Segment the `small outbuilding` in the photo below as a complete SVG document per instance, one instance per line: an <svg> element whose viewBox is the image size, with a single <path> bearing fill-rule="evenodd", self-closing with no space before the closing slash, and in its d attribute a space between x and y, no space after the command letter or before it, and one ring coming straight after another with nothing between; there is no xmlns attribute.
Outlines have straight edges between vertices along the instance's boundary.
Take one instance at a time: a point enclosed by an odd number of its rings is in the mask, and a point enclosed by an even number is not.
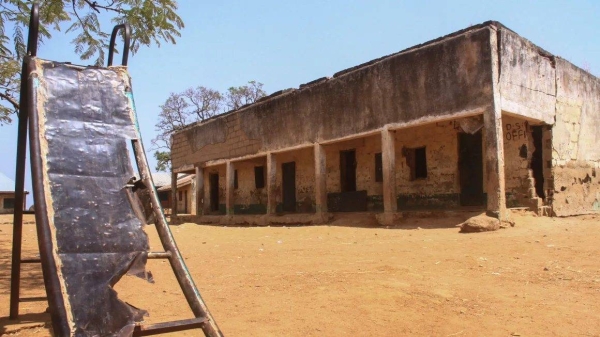
<svg viewBox="0 0 600 337"><path fill-rule="evenodd" d="M15 182L0 171L0 214L4 214L13 213L15 206ZM23 205L23 209L25 209L26 203L26 199L24 199ZM24 194L29 194L26 190Z"/></svg>

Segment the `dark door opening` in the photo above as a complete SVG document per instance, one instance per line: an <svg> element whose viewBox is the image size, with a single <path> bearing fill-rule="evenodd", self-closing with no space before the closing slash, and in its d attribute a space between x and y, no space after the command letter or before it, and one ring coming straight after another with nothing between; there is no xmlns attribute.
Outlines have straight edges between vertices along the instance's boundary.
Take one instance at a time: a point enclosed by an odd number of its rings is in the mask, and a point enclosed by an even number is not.
<svg viewBox="0 0 600 337"><path fill-rule="evenodd" d="M187 191L188 190L184 191L184 212L182 213L186 214L190 214L188 212L188 195Z"/></svg>
<svg viewBox="0 0 600 337"><path fill-rule="evenodd" d="M340 180L341 192L352 192L356 191L356 155L355 150L348 150L344 151L340 151Z"/></svg>
<svg viewBox="0 0 600 337"><path fill-rule="evenodd" d="M535 183L535 188L537 196L541 198L545 198L544 184L543 165L543 145L542 136L543 126L531 126L534 148L534 150L532 154L531 165L532 172Z"/></svg>
<svg viewBox="0 0 600 337"><path fill-rule="evenodd" d="M209 174L209 183L210 205L210 210L213 211L218 211L219 209L219 177L218 173L213 173Z"/></svg>
<svg viewBox="0 0 600 337"><path fill-rule="evenodd" d="M283 209L284 212L296 212L296 199L295 166L295 162L282 163L282 169Z"/></svg>
<svg viewBox="0 0 600 337"><path fill-rule="evenodd" d="M483 167L482 144L482 133L478 132L474 134L459 133L459 164L460 186L461 190L460 199L461 206L480 206L484 204L483 189Z"/></svg>

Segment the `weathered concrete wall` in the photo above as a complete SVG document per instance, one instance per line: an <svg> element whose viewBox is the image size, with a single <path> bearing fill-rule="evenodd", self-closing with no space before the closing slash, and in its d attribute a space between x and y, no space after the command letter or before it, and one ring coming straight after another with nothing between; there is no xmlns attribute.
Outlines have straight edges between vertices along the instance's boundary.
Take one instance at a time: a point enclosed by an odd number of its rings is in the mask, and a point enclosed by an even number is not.
<svg viewBox="0 0 600 337"><path fill-rule="evenodd" d="M219 214L225 214L225 203L226 203L225 199L226 177L226 165L216 165L218 166L213 166L205 168L204 173L204 187L205 191L209 191L210 187L210 182L209 180L210 174L219 174ZM204 200L205 205L209 204L211 200Z"/></svg>
<svg viewBox="0 0 600 337"><path fill-rule="evenodd" d="M375 130L389 123L403 123L429 117L442 116L479 111L491 103L490 27L484 26L471 29L454 36L432 42L337 74L331 79L325 79L302 86L300 90L291 90L230 114L218 117L201 124L191 126L173 136L172 158L174 170L179 172L200 163L215 159L229 158L319 141L331 140L345 136Z"/></svg>
<svg viewBox="0 0 600 337"><path fill-rule="evenodd" d="M534 182L530 168L532 155L535 149L530 124L527 120L520 118L503 114L503 128L505 175L505 186L507 197L507 207L530 206L530 199L535 197L533 189L534 187Z"/></svg>
<svg viewBox="0 0 600 337"><path fill-rule="evenodd" d="M556 86L555 79L556 73L554 56L543 50L517 34L505 28L498 29L500 45L499 54L500 68L500 82L501 106L502 110L517 114L550 124L554 122Z"/></svg>
<svg viewBox="0 0 600 337"><path fill-rule="evenodd" d="M193 186L190 184L184 186L178 187L177 204L177 209L178 213L183 214L195 214L195 195ZM187 194L187 199L186 197ZM187 210L186 208L187 205Z"/></svg>
<svg viewBox="0 0 600 337"><path fill-rule="evenodd" d="M234 167L237 171L238 179L238 187L234 192L234 204L235 214L261 214L266 212L267 199L266 178L266 158L263 157L253 159L234 163ZM256 188L255 179L255 167L260 166L264 168L265 175L264 179L265 183L265 188Z"/></svg>
<svg viewBox="0 0 600 337"><path fill-rule="evenodd" d="M383 210L382 197L383 191L382 182L375 182L375 154L381 152L381 135L378 134L367 137L359 138L337 143L329 144L325 146L327 178L326 183L327 193L337 193L341 192L340 166L340 151L355 150L356 160L356 187L357 191L366 191L368 200L368 210Z"/></svg>
<svg viewBox="0 0 600 337"><path fill-rule="evenodd" d="M396 177L397 191L399 195L408 195L412 194L426 196L459 193L458 164L458 152L457 133L460 127L457 119L404 129L396 130L395 134L396 144ZM426 146L427 178L423 179L411 180L411 173L403 148L414 148Z"/></svg>
<svg viewBox="0 0 600 337"><path fill-rule="evenodd" d="M327 183L326 185L328 193L336 193L341 192L340 169L340 151L355 149L357 166L356 169L356 184L357 190L366 190L368 195L382 195L382 183L375 182L375 154L381 152L381 135L375 135L373 136L365 137L337 143L325 145L327 173Z"/></svg>
<svg viewBox="0 0 600 337"><path fill-rule="evenodd" d="M565 216L600 211L600 141L600 80L565 60L557 58L557 88L556 121L552 131L552 163L554 179L554 191L552 203L553 210L557 216Z"/></svg>
<svg viewBox="0 0 600 337"><path fill-rule="evenodd" d="M277 153L275 156L277 164L276 185L276 193L277 209L281 211L282 195L282 163L295 162L296 176L295 174L296 186L296 196L297 212L305 213L315 211L315 182L314 159L313 147L281 153Z"/></svg>
<svg viewBox="0 0 600 337"><path fill-rule="evenodd" d="M335 74L333 78L323 78L292 89L276 93L255 104L199 124L192 125L174 135L172 153L174 172L184 172L211 161L259 154L307 145L311 147L275 154L278 172L276 186L277 204L281 204L281 163L296 161L296 195L299 211L314 211L315 191L313 143L325 143L327 193L340 192L339 150L355 148L357 161L357 190L366 190L371 202L382 197L382 183L375 182L375 153L382 151L380 134L331 144L327 141L380 130L385 126L395 129L396 163L396 183L399 206L405 198L428 205L457 205L460 192L457 135L462 116L479 114L489 108L492 101L491 40L498 39L498 75L502 118L507 206L527 206L536 196L530 167L534 147L530 125L545 124L543 135L543 157L544 185L547 201L558 216L600 211L600 146L600 80L565 61L548 53L499 24L484 24ZM234 192L234 202L239 211L251 207L262 210L266 203L266 190L259 191L254 188L254 163L247 161L237 163L239 188ZM402 148L427 147L428 178L412 181ZM212 169L220 172L220 204L225 204L225 167L207 167L206 177ZM487 179L484 160L484 192Z"/></svg>
<svg viewBox="0 0 600 337"><path fill-rule="evenodd" d="M458 206L459 202L458 150L457 139L457 133L460 127L457 120L449 120L395 131L396 167L397 202L399 210L409 209L442 209ZM406 149L426 147L427 178L411 180L411 171L407 161Z"/></svg>

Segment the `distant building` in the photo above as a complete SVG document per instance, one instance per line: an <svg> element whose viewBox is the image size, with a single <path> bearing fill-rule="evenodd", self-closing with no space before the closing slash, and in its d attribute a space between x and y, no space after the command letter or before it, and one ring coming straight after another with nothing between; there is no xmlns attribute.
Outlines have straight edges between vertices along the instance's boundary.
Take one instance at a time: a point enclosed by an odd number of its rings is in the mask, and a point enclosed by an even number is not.
<svg viewBox="0 0 600 337"><path fill-rule="evenodd" d="M171 185L171 174L162 172L156 172L151 174L153 179L154 184L157 191L159 200L163 209L171 209L171 195L170 191ZM166 186L169 188L169 193L159 191L160 189Z"/></svg>
<svg viewBox="0 0 600 337"><path fill-rule="evenodd" d="M177 183L177 213L182 214L191 214L196 215L196 203L194 190L195 190L195 174L183 174L178 176ZM163 208L172 208L172 190L170 173L166 173L169 175L169 184L161 187L157 187L157 191Z"/></svg>
<svg viewBox="0 0 600 337"><path fill-rule="evenodd" d="M375 212L382 223L389 223L405 210L480 208L501 218L505 216L507 207L528 207L542 214L562 216L597 212L600 208L600 80L569 62L544 50L497 22L486 22L372 61L302 85L297 89L282 90L238 110L190 125L174 134L172 140L172 169L175 176L181 173L196 174L196 187L190 190L197 209L188 213L198 214L196 221L218 221L224 223L261 223L280 222L286 219L317 223L328 220L328 212L362 211ZM179 183L172 182L173 190L178 193Z"/></svg>
<svg viewBox="0 0 600 337"><path fill-rule="evenodd" d="M0 214L13 213L15 206L15 182L9 178L0 171ZM26 200L24 197L23 206L24 210L26 205ZM29 194L26 190L24 194Z"/></svg>

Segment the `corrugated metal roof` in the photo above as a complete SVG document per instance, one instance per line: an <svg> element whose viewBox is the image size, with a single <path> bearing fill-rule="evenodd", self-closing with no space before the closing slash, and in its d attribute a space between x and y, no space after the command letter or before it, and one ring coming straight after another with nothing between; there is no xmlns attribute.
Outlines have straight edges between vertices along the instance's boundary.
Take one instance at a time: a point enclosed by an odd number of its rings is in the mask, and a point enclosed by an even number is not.
<svg viewBox="0 0 600 337"><path fill-rule="evenodd" d="M189 174L178 178L177 185L178 188L190 184L195 177L195 174ZM165 186L158 188L158 185L156 190L161 191L168 191L172 188L169 184L168 186Z"/></svg>
<svg viewBox="0 0 600 337"><path fill-rule="evenodd" d="M157 189L164 186L170 186L171 184L171 173L157 172L153 172L155 173L151 173L154 184ZM139 175L137 172L134 174L136 179L140 179Z"/></svg>
<svg viewBox="0 0 600 337"><path fill-rule="evenodd" d="M171 184L171 173L159 172L151 173L156 189L165 186L170 186Z"/></svg>
<svg viewBox="0 0 600 337"><path fill-rule="evenodd" d="M15 184L15 182L11 179L1 172L0 173L0 192L14 192Z"/></svg>

